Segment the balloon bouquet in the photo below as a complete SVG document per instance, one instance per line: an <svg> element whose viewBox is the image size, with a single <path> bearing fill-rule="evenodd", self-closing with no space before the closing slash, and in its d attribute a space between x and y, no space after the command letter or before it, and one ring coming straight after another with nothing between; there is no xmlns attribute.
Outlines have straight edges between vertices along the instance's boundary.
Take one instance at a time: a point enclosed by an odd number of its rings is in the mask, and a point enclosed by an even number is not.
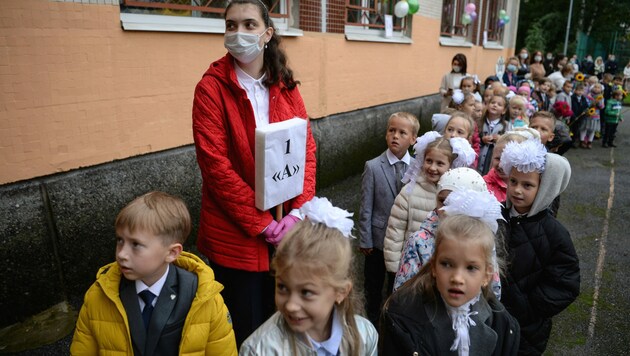
<svg viewBox="0 0 630 356"><path fill-rule="evenodd" d="M465 11L463 15L462 16L461 21L463 25L468 25L475 21L478 15L477 16L476 9L476 5L473 3L468 3L465 7Z"/></svg>
<svg viewBox="0 0 630 356"><path fill-rule="evenodd" d="M503 9L502 8L499 12L499 19L498 23L499 27L503 27L505 24L509 23L510 19L510 18L507 14L507 12Z"/></svg>
<svg viewBox="0 0 630 356"><path fill-rule="evenodd" d="M402 18L408 15L412 15L417 12L419 8L419 4L418 0L402 0L395 4L394 11L395 17Z"/></svg>

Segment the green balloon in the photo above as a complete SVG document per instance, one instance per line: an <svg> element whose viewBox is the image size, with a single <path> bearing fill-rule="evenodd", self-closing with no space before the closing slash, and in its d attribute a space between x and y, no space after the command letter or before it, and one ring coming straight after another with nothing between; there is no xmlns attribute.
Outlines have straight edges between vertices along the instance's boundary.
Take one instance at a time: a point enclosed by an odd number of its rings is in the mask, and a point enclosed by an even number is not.
<svg viewBox="0 0 630 356"><path fill-rule="evenodd" d="M503 19L505 23L505 24L509 23L510 19L510 17L506 15Z"/></svg>
<svg viewBox="0 0 630 356"><path fill-rule="evenodd" d="M419 4L418 0L407 0L408 6L409 4L409 9L408 14L412 15L416 13L419 9Z"/></svg>
<svg viewBox="0 0 630 356"><path fill-rule="evenodd" d="M507 12L506 11L502 9L502 10L499 11L499 16L500 18L504 18L507 14Z"/></svg>
<svg viewBox="0 0 630 356"><path fill-rule="evenodd" d="M464 13L461 20L462 24L467 25L471 23L472 22L472 18L469 13Z"/></svg>

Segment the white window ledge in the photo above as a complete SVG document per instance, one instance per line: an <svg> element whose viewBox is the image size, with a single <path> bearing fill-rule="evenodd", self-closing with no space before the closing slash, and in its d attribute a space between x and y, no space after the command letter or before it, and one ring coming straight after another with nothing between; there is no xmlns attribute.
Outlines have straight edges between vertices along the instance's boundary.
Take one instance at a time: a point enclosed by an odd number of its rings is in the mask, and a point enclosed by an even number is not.
<svg viewBox="0 0 630 356"><path fill-rule="evenodd" d="M503 50L504 48L502 45L496 42L485 42L483 45L484 49Z"/></svg>
<svg viewBox="0 0 630 356"><path fill-rule="evenodd" d="M138 14L120 13L120 19L123 30L132 31L147 31L170 32L210 33L216 33L223 34L225 31L225 22L221 19L217 19L190 17ZM279 27L276 32L282 36L302 36L304 31L293 28L285 28Z"/></svg>
<svg viewBox="0 0 630 356"><path fill-rule="evenodd" d="M470 48L473 46L472 42L468 41L466 38L462 37L457 37L453 38L449 37L440 37L439 42L441 46L452 47L465 47Z"/></svg>
<svg viewBox="0 0 630 356"><path fill-rule="evenodd" d="M404 36L401 32L394 32L392 37L388 38L384 36L385 31L383 30L366 29L354 26L345 26L345 36L346 40L353 41L374 42L391 43L395 43L412 44L413 40L409 37Z"/></svg>

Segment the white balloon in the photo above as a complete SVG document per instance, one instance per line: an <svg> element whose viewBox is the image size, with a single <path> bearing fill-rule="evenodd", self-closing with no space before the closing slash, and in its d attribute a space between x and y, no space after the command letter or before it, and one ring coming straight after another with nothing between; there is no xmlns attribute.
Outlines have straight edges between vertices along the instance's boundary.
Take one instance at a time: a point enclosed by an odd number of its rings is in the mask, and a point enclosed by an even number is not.
<svg viewBox="0 0 630 356"><path fill-rule="evenodd" d="M400 1L395 5L394 12L395 16L399 18L403 18L404 17L408 14L409 8L409 4L405 1Z"/></svg>

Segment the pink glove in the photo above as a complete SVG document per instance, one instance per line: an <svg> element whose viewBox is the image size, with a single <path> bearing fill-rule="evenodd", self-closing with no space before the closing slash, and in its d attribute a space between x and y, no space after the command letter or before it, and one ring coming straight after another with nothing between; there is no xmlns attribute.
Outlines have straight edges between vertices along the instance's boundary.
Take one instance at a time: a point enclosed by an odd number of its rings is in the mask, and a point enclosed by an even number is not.
<svg viewBox="0 0 630 356"><path fill-rule="evenodd" d="M262 234L267 242L272 243L273 239L275 238L274 231L278 225L278 224L279 223L274 220L272 220L270 224L267 227L262 233Z"/></svg>
<svg viewBox="0 0 630 356"><path fill-rule="evenodd" d="M293 215L289 214L282 218L275 228L273 232L273 237L270 239L266 239L267 242L271 243L275 246L279 245L284 236L300 219Z"/></svg>

